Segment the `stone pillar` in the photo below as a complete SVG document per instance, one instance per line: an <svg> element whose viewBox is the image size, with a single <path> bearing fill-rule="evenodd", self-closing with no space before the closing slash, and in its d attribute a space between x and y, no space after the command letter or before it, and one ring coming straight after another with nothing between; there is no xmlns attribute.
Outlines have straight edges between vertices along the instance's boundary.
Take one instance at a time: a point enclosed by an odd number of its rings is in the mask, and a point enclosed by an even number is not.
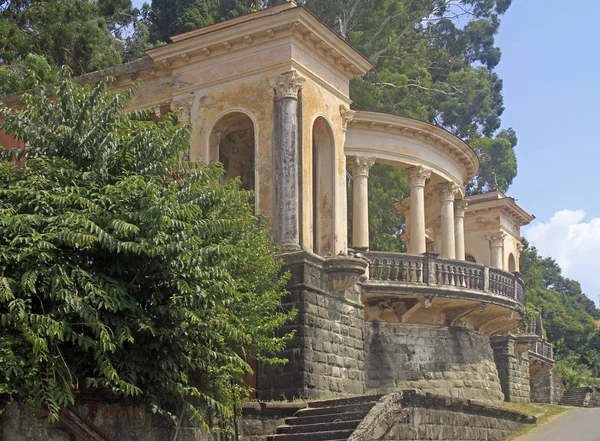
<svg viewBox="0 0 600 441"><path fill-rule="evenodd" d="M455 235L455 246L456 254L455 258L464 261L465 259L465 247L464 224L464 216L466 208L468 204L466 200L460 200L454 202L454 213Z"/></svg>
<svg viewBox="0 0 600 441"><path fill-rule="evenodd" d="M194 94L190 92L190 94L180 97L175 98L170 104L171 111L177 115L178 122L182 125L191 124L192 118L192 108L194 101ZM192 129L190 137L190 149L187 154L185 159L197 160L200 148L199 138L196 127L192 126ZM160 116L160 108L154 109L155 115Z"/></svg>
<svg viewBox="0 0 600 441"><path fill-rule="evenodd" d="M495 233L487 233L486 238L491 242L491 248L490 265L492 268L503 269L503 243L506 236L506 232L497 232Z"/></svg>
<svg viewBox="0 0 600 441"><path fill-rule="evenodd" d="M299 174L298 129L298 93L305 81L295 70L281 74L269 77L269 85L275 89L276 96L275 107L274 145L273 155L274 167L274 186L275 198L274 219L275 227L274 231L275 239L284 251L296 250L300 249L299 234L300 217L299 208Z"/></svg>
<svg viewBox="0 0 600 441"><path fill-rule="evenodd" d="M365 250L369 248L369 227L368 204L368 178L370 168L375 164L376 157L363 157L355 156L348 159L347 164L353 178L353 211L352 228L353 246L357 249Z"/></svg>
<svg viewBox="0 0 600 441"><path fill-rule="evenodd" d="M425 212L424 189L426 181L431 176L431 171L421 166L418 166L405 170L405 176L410 185L410 210L409 214L410 218L410 237L408 253L419 254L426 252L425 223Z"/></svg>
<svg viewBox="0 0 600 441"><path fill-rule="evenodd" d="M454 209L454 196L459 190L459 186L452 182L446 182L448 183L439 184L438 186L441 208L441 258L456 259L455 242Z"/></svg>
<svg viewBox="0 0 600 441"><path fill-rule="evenodd" d="M522 402L526 403L530 402L531 398L530 390L529 359L528 351L519 347L512 336L506 337L492 337L490 341L494 354L494 359L497 367L498 375L505 397L505 401L510 402Z"/></svg>

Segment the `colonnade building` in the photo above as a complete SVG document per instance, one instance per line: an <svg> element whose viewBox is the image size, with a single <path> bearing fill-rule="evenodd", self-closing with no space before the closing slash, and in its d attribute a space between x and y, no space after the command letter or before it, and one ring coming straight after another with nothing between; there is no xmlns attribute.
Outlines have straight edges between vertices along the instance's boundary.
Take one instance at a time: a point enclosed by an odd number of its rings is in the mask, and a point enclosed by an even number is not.
<svg viewBox="0 0 600 441"><path fill-rule="evenodd" d="M110 75L115 77L117 91L140 79L144 82L132 102L132 109L153 109L156 119L175 111L180 123L191 125L190 159L224 164L227 179L240 177L242 187L254 191L255 212L268 215L273 236L292 275L285 306L299 309L298 317L283 331L296 330L296 335L283 354L290 362L274 369L258 365L253 383L259 398L344 396L411 388L462 398L526 401L530 399L527 372L531 347L516 344L510 335L517 332L524 310L524 283L519 274L520 229L534 218L513 200L498 191L466 197L465 186L476 174L480 165L476 154L465 142L444 129L424 122L395 115L351 110L349 82L366 74L373 65L338 35L304 9L291 2L173 37L171 43L148 51L144 57L130 63L81 77L90 84ZM394 205L405 217L407 254L370 250L368 191L369 170L377 162L403 169L411 194ZM348 175L353 185L352 243L348 244ZM550 357L542 357L540 363L553 364Z"/></svg>

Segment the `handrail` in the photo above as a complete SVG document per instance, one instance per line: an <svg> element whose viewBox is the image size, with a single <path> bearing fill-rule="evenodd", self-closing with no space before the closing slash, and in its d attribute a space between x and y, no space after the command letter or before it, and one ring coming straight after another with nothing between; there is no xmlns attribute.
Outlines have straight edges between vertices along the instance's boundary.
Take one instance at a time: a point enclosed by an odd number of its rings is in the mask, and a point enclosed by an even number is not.
<svg viewBox="0 0 600 441"><path fill-rule="evenodd" d="M519 305L524 305L524 282L518 274L511 273L470 262L440 258L437 254L429 253L418 255L404 253L390 252L369 251L363 254L369 261L369 281L380 282L398 282L404 284L420 286L443 286L495 294L515 300Z"/></svg>

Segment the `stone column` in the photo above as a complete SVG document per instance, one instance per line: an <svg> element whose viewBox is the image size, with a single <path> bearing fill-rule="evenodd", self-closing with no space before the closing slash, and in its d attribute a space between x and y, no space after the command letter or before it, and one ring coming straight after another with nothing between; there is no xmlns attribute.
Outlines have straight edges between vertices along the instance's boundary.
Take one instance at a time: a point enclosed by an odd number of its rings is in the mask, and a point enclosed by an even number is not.
<svg viewBox="0 0 600 441"><path fill-rule="evenodd" d="M455 240L454 209L454 196L459 190L459 186L452 182L448 182L438 185L441 208L441 258L456 259Z"/></svg>
<svg viewBox="0 0 600 441"><path fill-rule="evenodd" d="M274 142L273 147L275 208L274 206L275 239L280 245L282 249L287 251L300 249L299 234L300 217L299 208L299 179L298 124L298 93L305 81L295 70L281 74L269 77L269 84L276 92L275 109Z"/></svg>
<svg viewBox="0 0 600 441"><path fill-rule="evenodd" d="M424 189L426 181L431 176L431 171L421 166L418 166L405 170L405 176L410 185L410 210L409 214L410 218L410 237L408 253L419 254L426 252L425 223L425 212Z"/></svg>
<svg viewBox="0 0 600 441"><path fill-rule="evenodd" d="M347 165L352 174L353 180L353 210L352 229L353 245L356 249L365 250L369 248L369 227L368 204L368 178L370 168L375 164L376 157L363 157L355 156L348 158Z"/></svg>
<svg viewBox="0 0 600 441"><path fill-rule="evenodd" d="M503 243L506 236L506 232L498 232L494 233L490 233L486 234L486 238L491 242L491 248L490 265L492 268L503 269Z"/></svg>
<svg viewBox="0 0 600 441"><path fill-rule="evenodd" d="M466 200L460 200L454 202L454 212L455 234L455 246L456 254L455 258L459 260L465 260L465 247L464 224L464 218L465 210L468 204Z"/></svg>

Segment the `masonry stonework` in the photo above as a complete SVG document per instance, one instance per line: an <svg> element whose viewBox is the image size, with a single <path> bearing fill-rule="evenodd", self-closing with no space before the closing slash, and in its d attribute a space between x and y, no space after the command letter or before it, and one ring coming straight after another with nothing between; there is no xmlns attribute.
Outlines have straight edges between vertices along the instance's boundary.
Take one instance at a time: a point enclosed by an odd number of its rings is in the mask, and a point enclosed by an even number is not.
<svg viewBox="0 0 600 441"><path fill-rule="evenodd" d="M514 337L495 337L491 339L491 345L493 350L499 378L505 398L506 402L522 402L527 403L531 401L530 388L529 361L529 354L527 350L522 350L515 342Z"/></svg>
<svg viewBox="0 0 600 441"><path fill-rule="evenodd" d="M418 389L451 397L495 401L503 401L504 397L501 388L488 337L477 332L459 328L418 325L405 325L373 321L366 325L365 336L367 389L372 392L380 392L405 389Z"/></svg>
<svg viewBox="0 0 600 441"><path fill-rule="evenodd" d="M282 355L291 362L275 368L260 367L258 381L258 397L262 399L287 397L320 398L336 396L350 396L364 393L364 357L363 334L364 314L359 291L356 286L341 292L333 292L328 289L327 279L323 270L323 259L310 253L298 252L286 257L291 276L289 287L290 295L286 298L285 307L298 309L298 315L293 325L284 331L295 330L295 336Z"/></svg>

